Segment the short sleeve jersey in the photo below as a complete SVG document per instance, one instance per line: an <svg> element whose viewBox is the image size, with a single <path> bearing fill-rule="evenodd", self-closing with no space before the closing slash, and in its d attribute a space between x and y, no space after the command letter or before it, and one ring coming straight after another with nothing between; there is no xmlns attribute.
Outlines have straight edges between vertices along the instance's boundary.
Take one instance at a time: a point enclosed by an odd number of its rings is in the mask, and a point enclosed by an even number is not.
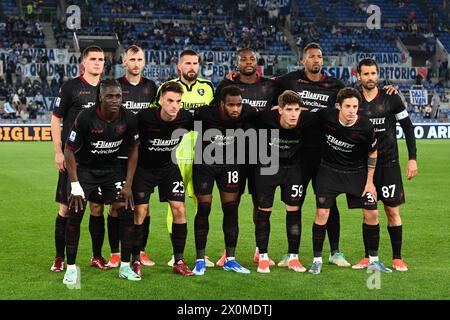
<svg viewBox="0 0 450 320"><path fill-rule="evenodd" d="M267 110L259 113L255 122L258 129L267 129L267 143L266 147L268 151L271 148L275 148L279 156L279 161L281 166L291 166L299 163L300 149L304 142L304 138L307 132L317 126L318 120L309 113L305 112L302 112L297 124L297 126L291 129L286 129L281 126L280 121L280 115L278 110ZM273 129L277 130L279 136L273 136L271 130ZM260 140L261 138L261 130L260 133Z"/></svg>
<svg viewBox="0 0 450 320"><path fill-rule="evenodd" d="M255 119L257 112L253 107L243 105L240 117L237 119L229 119L224 115L219 106L215 105L210 106L204 106L196 109L193 120L201 122L201 129L199 132L202 151L203 156L205 156L205 149L211 150L210 144L214 145L214 149L211 153L211 156L218 160L213 162L212 165L237 164L237 154L239 148L237 138L234 131L238 129L246 130L251 122ZM222 154L215 154L217 150ZM245 149L245 140L242 145ZM196 148L199 147L197 142ZM193 128L197 130L197 126Z"/></svg>
<svg viewBox="0 0 450 320"><path fill-rule="evenodd" d="M59 97L55 99L54 106L53 115L59 118L63 118L63 127L61 137L63 146L68 137L76 118L80 112L84 109L90 108L96 104L99 85L95 86L90 84L81 76L70 80L64 83L60 89Z"/></svg>
<svg viewBox="0 0 450 320"><path fill-rule="evenodd" d="M375 132L378 142L378 165L384 165L393 162L398 162L398 157L399 159L396 132L396 122L409 117L408 113L399 95L388 95L384 89L378 89L378 93L376 97L368 103L363 94L363 100L359 108L358 113L368 118L374 126Z"/></svg>
<svg viewBox="0 0 450 320"><path fill-rule="evenodd" d="M137 84L131 84L125 76L118 79L122 89L122 107L136 114L142 110L149 108L154 101L156 96L157 91L157 87L154 81L143 77L140 78L140 82ZM119 158L126 159L128 155L126 149L120 150Z"/></svg>
<svg viewBox="0 0 450 320"><path fill-rule="evenodd" d="M278 94L282 93L286 90L292 90L298 93L302 98L303 104L311 113L325 108L335 108L336 99L338 91L344 87L343 83L339 80L324 73L319 81L313 81L308 78L304 70L297 70L276 78L276 82L278 90ZM320 149L321 143L321 134L319 130L311 130L305 139L304 147L307 148Z"/></svg>
<svg viewBox="0 0 450 320"><path fill-rule="evenodd" d="M208 79L197 78L195 82L190 86L184 83L179 76L179 78L168 81L179 82L183 88L184 92L182 96L181 107L182 109L189 110L192 114L195 109L201 106L208 105L213 101L214 97L214 87L211 81L207 80ZM160 93L160 87L157 94L156 101L156 105L160 104L159 103Z"/></svg>
<svg viewBox="0 0 450 320"><path fill-rule="evenodd" d="M182 138L182 134L173 134L178 129L183 129L189 132L193 127L193 117L189 111L180 109L177 116L173 121L167 122L161 119L161 107L157 107L144 110L138 113L138 130L140 138L139 155L138 163L140 167L147 169L165 167L172 164L172 153L178 146Z"/></svg>
<svg viewBox="0 0 450 320"><path fill-rule="evenodd" d="M358 171L367 168L367 161L368 153L377 150L377 141L372 123L366 117L359 115L355 123L350 126L343 126L339 120L339 110L335 109L327 109L317 113L323 125L323 129L325 137L325 143L323 144L322 161L326 165L339 170L352 171Z"/></svg>
<svg viewBox="0 0 450 320"><path fill-rule="evenodd" d="M252 84L241 82L239 78L234 81L226 79L222 80L219 84L217 88L215 98L214 100L217 104L220 100L221 90L227 86L233 85L239 87L241 90L242 99L243 99L242 103L252 107L259 111L272 108L275 105L277 105L276 89L274 81L268 78L262 77L258 77L256 82Z"/></svg>
<svg viewBox="0 0 450 320"><path fill-rule="evenodd" d="M77 164L88 169L103 170L110 170L116 168L118 164L118 157L119 150L122 146L129 148L135 144L139 143L139 136L137 130L137 120L135 115L129 111L121 109L115 118L111 121L105 120L101 115L99 106L94 106L90 108L82 111L78 116L75 122L72 130L66 142L66 148L69 148L75 152Z"/></svg>

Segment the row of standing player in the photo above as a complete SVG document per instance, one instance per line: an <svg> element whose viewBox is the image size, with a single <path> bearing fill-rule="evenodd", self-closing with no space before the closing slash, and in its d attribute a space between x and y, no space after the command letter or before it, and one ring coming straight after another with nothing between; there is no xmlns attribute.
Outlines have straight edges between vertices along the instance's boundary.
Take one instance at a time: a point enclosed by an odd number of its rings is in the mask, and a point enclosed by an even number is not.
<svg viewBox="0 0 450 320"><path fill-rule="evenodd" d="M337 90L343 86L335 79L322 75L320 71L323 61L320 48L316 44L305 48L302 61L306 68L305 72L295 72L281 77L274 82L274 81L260 77L256 74L256 63L254 51L248 50L240 50L238 57L238 66L240 70L240 76L231 82L241 87L245 105L247 103L257 108L270 107L274 98L276 89L273 87L291 88L302 94L303 100L312 102L306 106L311 109L315 106L320 107L324 107L317 104L318 101L325 101L325 107L333 106ZM186 90L190 95L186 107L195 107L195 96L208 100L213 95L206 92L210 86L212 91L212 86L208 85L195 91L196 85L208 83L197 78L198 70L198 56L194 54L187 55L180 62L180 77L177 81L183 84ZM136 97L139 93L144 94L154 95L156 90L154 84L140 77L140 72L144 64L143 58L138 58L140 50L135 51L131 50L132 59L128 59L129 63L125 62L127 66L127 76L123 78L125 86L127 83L131 89L135 89L133 96ZM85 96L86 105L88 105L89 100L87 92L91 89L91 97L95 97L95 80L99 80L102 67L101 58L89 57L89 51L83 60L88 67L85 75L76 83L81 89ZM57 258L52 269L56 271L61 271L64 257L64 235L65 221L64 217L67 213L67 207L61 205L60 213L57 218L55 235L57 248ZM396 260L402 262L398 252L399 242L401 246L401 229L398 212L398 206L397 211L388 215L388 222L390 230L391 238L396 245L394 249L394 265ZM326 227L330 229L334 225L335 231L328 230L331 244L332 244L332 261L339 265L342 260L342 256L338 251L339 224L332 223L330 218ZM57 116L63 117L66 124L64 128L70 127L70 122L73 122L74 116L80 110L80 106L77 108L72 108L72 113L58 114L56 111L54 120L58 120ZM55 139L56 162L60 170L64 170L64 163L62 157L61 139ZM408 161L407 172L408 179L414 176L416 171L415 164L415 152L410 152L410 161ZM124 98L124 107L145 107L149 100L148 98L141 100L146 102L140 103L129 101ZM95 245L94 250L94 256L92 263L104 268L107 263L98 264L97 262L102 260L101 255L96 255ZM103 208L100 211L95 205L91 204L91 221ZM132 85L125 79L132 79L137 84L148 84L146 87L137 89L140 86ZM310 177L306 179L305 189L309 181L314 174L315 170L303 170L303 172L309 173ZM108 226L112 230L116 224L109 222L114 220L111 214L108 218ZM59 128L59 121L52 121L52 129ZM145 212L143 218L141 214L141 220L148 221L149 217L144 216L149 214ZM64 90L62 90L61 100L66 98L65 105L68 99L64 94ZM289 260L285 260L280 263L282 265L289 265ZM373 93L373 89L362 88L367 89L365 94L369 93ZM221 84L222 87L231 81L225 80ZM80 90L79 88L74 88L73 83L72 86L65 86L68 88L72 87L72 90ZM394 184L395 192L401 188ZM144 233L148 235L148 227L144 228ZM373 78L367 83L374 85ZM318 162L305 161L302 163L316 163ZM92 225L91 231L96 226L93 221ZM71 102L76 105L76 103L83 104L79 101ZM255 261L259 256L255 252ZM368 265L363 261L359 265ZM126 96L126 89L123 89L124 96ZM63 130L63 137L68 135ZM208 103L201 101L198 105ZM146 257L144 252L144 259L140 261L146 261ZM57 133L54 132L54 137L58 137ZM313 153L308 152L304 155L310 155ZM92 67L92 71L89 67L90 63ZM80 95L75 95L79 97L73 100L79 99ZM335 218L338 214L332 214ZM206 263L213 264L206 260ZM391 232L394 228L396 232ZM255 219L258 215L254 214ZM409 137L407 133L407 142ZM113 238L110 234L110 240ZM400 243L398 240L400 234ZM396 150L396 141L394 141L395 145Z"/></svg>

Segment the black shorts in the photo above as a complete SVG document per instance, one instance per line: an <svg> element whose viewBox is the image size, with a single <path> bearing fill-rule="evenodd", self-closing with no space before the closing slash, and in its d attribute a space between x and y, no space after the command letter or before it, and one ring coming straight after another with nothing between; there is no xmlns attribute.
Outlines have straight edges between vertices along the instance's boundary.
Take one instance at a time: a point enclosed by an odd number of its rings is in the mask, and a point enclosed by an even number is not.
<svg viewBox="0 0 450 320"><path fill-rule="evenodd" d="M68 205L68 185L70 186L67 170L63 172L59 172L58 179L57 188L55 197L55 201L61 204Z"/></svg>
<svg viewBox="0 0 450 320"><path fill-rule="evenodd" d="M185 189L182 176L177 165L169 165L169 166L162 168L145 169L138 166L135 174L132 188L135 205L144 204L149 204L150 196L154 191L154 187L158 187L160 202L173 201L185 202Z"/></svg>
<svg viewBox="0 0 450 320"><path fill-rule="evenodd" d="M385 166L380 166L376 168L374 178L374 183L376 187L378 200L380 200L387 206L391 207L395 207L405 203L405 198L400 167L398 163L393 164L395 165Z"/></svg>
<svg viewBox="0 0 450 320"><path fill-rule="evenodd" d="M326 208L328 209L332 207L338 195L344 193L346 194L348 207L350 209L357 208L361 208L369 210L377 210L377 205L375 199L369 194L362 197L367 178L367 171L346 171L335 169L325 165L321 164L317 175L316 196L316 204L317 208Z"/></svg>
<svg viewBox="0 0 450 320"><path fill-rule="evenodd" d="M320 150L310 149L305 149L301 154L301 158L300 162L303 181L304 191L304 196L306 196L309 183L312 181L313 190L316 190L316 178L320 165Z"/></svg>
<svg viewBox="0 0 450 320"><path fill-rule="evenodd" d="M299 163L298 165L286 167L280 167L277 173L273 175L261 175L260 167L256 167L254 172L255 178L255 190L258 206L262 208L269 208L273 206L274 197L276 188L280 185L281 191L281 200L286 204L292 206L299 206L303 203L304 197L301 169Z"/></svg>
<svg viewBox="0 0 450 320"><path fill-rule="evenodd" d="M252 195L255 194L255 173L254 175L255 169L255 165L241 165L240 168L240 176L241 180L240 185L240 195L241 195L245 193L246 185L246 181L248 181L248 193Z"/></svg>
<svg viewBox="0 0 450 320"><path fill-rule="evenodd" d="M240 187L241 179L239 167L238 165L218 165L194 164L193 169L193 179L194 193L200 195L207 195L212 194L215 180L218 187L221 192L236 193L240 192Z"/></svg>
<svg viewBox="0 0 450 320"><path fill-rule="evenodd" d="M123 180L118 169L104 170L94 170L82 167L78 167L77 170L78 179L87 200L94 203L105 204L109 204L113 202L122 202L125 200L117 197L123 186ZM67 188L67 194L70 195L71 185L69 182Z"/></svg>

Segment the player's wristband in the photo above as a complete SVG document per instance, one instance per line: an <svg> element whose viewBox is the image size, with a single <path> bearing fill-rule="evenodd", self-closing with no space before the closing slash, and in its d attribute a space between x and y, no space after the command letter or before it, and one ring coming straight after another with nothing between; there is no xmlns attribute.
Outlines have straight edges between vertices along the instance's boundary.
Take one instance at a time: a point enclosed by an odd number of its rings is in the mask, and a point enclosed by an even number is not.
<svg viewBox="0 0 450 320"><path fill-rule="evenodd" d="M71 194L75 196L80 196L84 199L85 197L84 192L79 182L80 181L75 181L77 182L71 182Z"/></svg>

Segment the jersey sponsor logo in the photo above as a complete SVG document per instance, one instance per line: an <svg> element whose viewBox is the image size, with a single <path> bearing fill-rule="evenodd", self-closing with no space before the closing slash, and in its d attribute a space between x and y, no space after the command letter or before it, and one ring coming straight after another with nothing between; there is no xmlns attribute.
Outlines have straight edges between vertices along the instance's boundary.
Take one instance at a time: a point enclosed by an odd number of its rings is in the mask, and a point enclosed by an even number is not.
<svg viewBox="0 0 450 320"><path fill-rule="evenodd" d="M374 129L375 132L382 132L386 131L386 128L382 127L377 127L385 124L385 117L380 117L382 118L369 118L370 122L375 126Z"/></svg>
<svg viewBox="0 0 450 320"><path fill-rule="evenodd" d="M180 139L181 138L173 139L162 139L156 138L154 139L149 139L149 143L156 147L157 146L175 146L179 143Z"/></svg>
<svg viewBox="0 0 450 320"><path fill-rule="evenodd" d="M302 101L303 105L308 106L312 108L316 108L316 109L318 108L322 109L327 107L327 105L320 104L320 103L316 101L312 101L304 100Z"/></svg>
<svg viewBox="0 0 450 320"><path fill-rule="evenodd" d="M121 104L124 108L133 112L136 113L140 110L147 108L150 106L150 102L141 102L129 101L125 101Z"/></svg>
<svg viewBox="0 0 450 320"><path fill-rule="evenodd" d="M352 150L355 146L355 144L348 143L340 140L331 135L327 134L329 135L326 135L327 143L329 145L334 149L338 151L347 152L352 152Z"/></svg>
<svg viewBox="0 0 450 320"><path fill-rule="evenodd" d="M245 98L242 101L243 104L247 104L251 106L252 107L257 108L259 108L257 109L266 107L267 103L267 101L265 100L253 100Z"/></svg>
<svg viewBox="0 0 450 320"><path fill-rule="evenodd" d="M197 91L201 97L202 96L205 94L205 90L203 89L197 89Z"/></svg>
<svg viewBox="0 0 450 320"><path fill-rule="evenodd" d="M76 133L75 131L71 131L71 133L69 137L69 140L73 142L74 142L76 138Z"/></svg>
<svg viewBox="0 0 450 320"><path fill-rule="evenodd" d="M101 128L92 128L90 132L96 134L104 133L102 132L105 131Z"/></svg>
<svg viewBox="0 0 450 320"><path fill-rule="evenodd" d="M282 150L286 150L291 148L299 143L300 143L300 139L288 140L276 138L271 138L269 143L267 144L270 146L276 147Z"/></svg>
<svg viewBox="0 0 450 320"><path fill-rule="evenodd" d="M306 99L322 101L327 102L329 98L329 95L316 93L308 91L309 90L304 90L300 92L298 92L303 99Z"/></svg>
<svg viewBox="0 0 450 320"><path fill-rule="evenodd" d="M108 149L115 148L120 146L123 140L122 138L121 140L115 141L109 142L111 141L102 141L102 140L94 142L91 142L91 144L94 148L99 149Z"/></svg>
<svg viewBox="0 0 450 320"><path fill-rule="evenodd" d="M95 105L95 102L89 102L86 104L82 105L82 108L85 109L89 108Z"/></svg>
<svg viewBox="0 0 450 320"><path fill-rule="evenodd" d="M233 144L235 140L235 136L228 136L220 135L216 135L211 138L211 142L215 144L220 146L224 146L228 145Z"/></svg>
<svg viewBox="0 0 450 320"><path fill-rule="evenodd" d="M187 110L191 109L195 109L206 104L207 103L201 103L203 102L197 103L191 103L185 102L181 102L182 108Z"/></svg>
<svg viewBox="0 0 450 320"><path fill-rule="evenodd" d="M90 95L91 93L91 91L79 91L78 93L79 97L81 95Z"/></svg>

